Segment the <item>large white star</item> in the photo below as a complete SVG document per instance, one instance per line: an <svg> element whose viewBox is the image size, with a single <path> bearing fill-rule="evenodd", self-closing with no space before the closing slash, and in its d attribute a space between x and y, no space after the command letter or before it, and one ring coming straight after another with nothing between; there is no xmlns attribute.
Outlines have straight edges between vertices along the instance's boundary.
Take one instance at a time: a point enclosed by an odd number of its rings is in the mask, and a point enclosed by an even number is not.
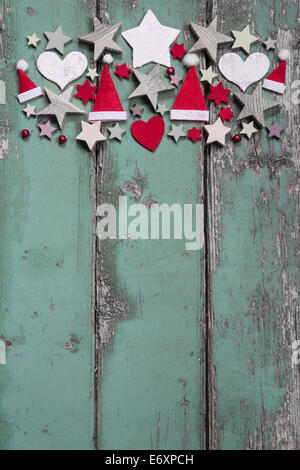
<svg viewBox="0 0 300 470"><path fill-rule="evenodd" d="M138 27L133 28L122 33L122 35L133 49L133 68L140 67L147 63L152 62L169 67L171 63L170 60L170 53L169 48L179 34L180 30L161 25L153 12L149 9Z"/></svg>

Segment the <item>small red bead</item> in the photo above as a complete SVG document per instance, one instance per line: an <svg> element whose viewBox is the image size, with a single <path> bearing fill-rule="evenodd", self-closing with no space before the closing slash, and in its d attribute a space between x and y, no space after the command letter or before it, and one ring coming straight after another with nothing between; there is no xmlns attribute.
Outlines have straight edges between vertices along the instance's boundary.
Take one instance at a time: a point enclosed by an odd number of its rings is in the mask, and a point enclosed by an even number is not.
<svg viewBox="0 0 300 470"><path fill-rule="evenodd" d="M170 75L174 75L175 73L175 69L172 67L168 67L166 72L168 76L169 75L170 77Z"/></svg>
<svg viewBox="0 0 300 470"><path fill-rule="evenodd" d="M22 139L27 139L30 135L30 131L26 129L24 129L21 131L21 135Z"/></svg>
<svg viewBox="0 0 300 470"><path fill-rule="evenodd" d="M241 136L238 134L237 134L233 136L232 139L233 143L240 143L241 141Z"/></svg>
<svg viewBox="0 0 300 470"><path fill-rule="evenodd" d="M64 135L60 135L62 136L59 136L58 141L60 145L64 145L62 144L66 143L67 139Z"/></svg>

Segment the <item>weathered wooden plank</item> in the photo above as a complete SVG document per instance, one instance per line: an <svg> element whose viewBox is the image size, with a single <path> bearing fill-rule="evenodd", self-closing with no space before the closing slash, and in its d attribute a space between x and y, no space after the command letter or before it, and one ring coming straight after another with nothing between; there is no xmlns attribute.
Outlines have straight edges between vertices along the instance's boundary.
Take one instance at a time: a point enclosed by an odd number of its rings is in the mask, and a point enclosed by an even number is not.
<svg viewBox="0 0 300 470"><path fill-rule="evenodd" d="M205 352L203 311L203 252L185 251L183 240L170 241L136 240L127 238L116 243L107 241L97 244L96 263L96 313L99 356L99 380L98 439L97 446L103 449L196 449L205 447L205 381L204 376ZM133 119L130 115L126 125L127 135L123 137L122 144L112 141L100 150L97 159L97 203L110 202L116 203L119 195L128 195L130 203L141 202L149 206L149 201L161 203L193 203L202 201L203 151L189 141L182 141L177 145L166 136L153 155L137 144L130 135L130 129ZM191 18L201 21L205 18L205 2L151 1L151 8L162 23L184 30L184 35L179 37L182 41L192 43L187 25ZM150 5L146 0L136 2L122 2L122 9L118 0L100 2L99 18L112 24L121 21L123 31L138 25ZM123 103L128 108L127 98L137 85L133 78L129 81L115 82ZM123 48L122 59L115 59L115 64L131 63L131 49L120 37L118 42ZM140 98L130 102L130 107L136 102L145 108L143 119L148 120L153 114L152 106ZM166 94L158 100L166 103L169 109L174 101L174 94ZM174 64L179 75L184 76L185 71L178 61ZM166 133L170 126L169 118L165 115ZM147 71L153 66L149 65L140 69ZM186 131L191 126L185 124Z"/></svg>
<svg viewBox="0 0 300 470"><path fill-rule="evenodd" d="M299 371L291 366L292 343L299 335L299 287L296 264L299 217L299 200L297 194L297 171L299 167L299 106L292 102L292 83L299 75L299 46L296 41L299 31L299 3L292 1L226 1L214 2L212 14L217 13L224 32L234 29L240 30L249 22L255 34L262 38L278 36L277 49L284 47L290 49L292 54L288 67L286 94L278 100L283 104L278 117L280 124L285 128L283 142L268 139L266 130L257 133L250 143L243 141L241 146L227 145L225 149L212 148L209 156L208 173L209 239L211 277L209 283L212 294L210 313L210 357L209 398L210 447L216 449L298 449L300 444L299 399ZM266 114L266 125L271 124L277 115L275 111ZM269 54L273 65L277 63L276 54ZM236 89L233 85L225 82L229 88ZM266 96L273 97L272 93L266 92ZM258 45L253 50L264 49ZM236 113L241 108L233 107Z"/></svg>
<svg viewBox="0 0 300 470"><path fill-rule="evenodd" d="M71 118L64 126L64 133L70 138L64 149L57 144L57 136L51 141L39 138L35 118L27 121L21 106L16 100L17 84L15 65L17 59L24 58L30 63L30 76L38 83L58 93L57 86L44 80L33 66L32 54L35 59L44 49L46 42L42 32L52 30L62 23L64 32L75 39L67 50L78 49L76 36L86 30L91 2L72 0L44 2L37 0L28 2L17 0L3 0L1 4L1 78L7 85L7 106L0 105L1 119L1 146L3 158L0 162L0 185L1 191L0 214L0 268L1 272L0 293L0 335L12 344L7 351L7 364L0 367L0 449L88 449L93 447L93 343L90 322L92 202L90 187L91 161L84 148L74 142L81 125ZM27 47L25 37L35 31L42 40L36 51ZM19 137L22 127L33 130L30 139L25 142ZM39 111L48 101L43 97L35 102ZM73 350L63 348L66 342L73 342Z"/></svg>

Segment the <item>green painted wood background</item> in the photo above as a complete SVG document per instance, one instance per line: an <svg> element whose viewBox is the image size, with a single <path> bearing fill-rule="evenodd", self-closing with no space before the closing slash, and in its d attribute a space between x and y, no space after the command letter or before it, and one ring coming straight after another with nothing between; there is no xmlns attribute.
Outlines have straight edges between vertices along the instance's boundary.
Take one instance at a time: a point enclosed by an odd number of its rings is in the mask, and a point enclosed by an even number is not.
<svg viewBox="0 0 300 470"><path fill-rule="evenodd" d="M0 4L1 40L0 79L7 83L7 105L0 105L0 195L0 337L7 339L7 365L0 367L0 449L298 449L300 444L299 369L291 366L292 343L299 335L297 240L299 220L299 200L297 194L297 177L299 169L299 104L294 104L292 84L299 76L299 3L292 0L237 1L155 0L106 0L25 1L2 0ZM219 29L227 35L231 29L242 29L249 21L255 34L261 38L278 35L278 48L287 47L292 53L287 72L288 90L279 100L282 105L278 120L285 128L283 142L268 139L265 128L249 142L244 139L240 146L233 146L229 140L223 149L182 140L176 145L166 135L154 155L137 145L130 135L132 116L122 125L128 130L121 143L114 141L102 143L93 155L73 140L80 130L80 118L68 118L63 131L69 138L66 148L60 148L55 140L39 139L34 119L27 121L15 97L18 89L14 63L22 56L31 64L30 75L36 82L57 92L57 87L42 78L32 64L47 42L42 33L61 24L65 33L74 39L65 52L79 49L92 58L92 50L75 38L91 29L93 14L106 23L122 22L122 30L137 26L150 5L162 24L182 29L179 40L189 46L195 41L188 28L189 20L206 24L218 13ZM205 203L205 248L198 252L184 251L184 241L97 241L95 236L96 208L100 202L117 202L119 195L127 195L131 202ZM114 77L123 105L128 108L127 98L135 86L134 79L120 82ZM115 58L115 64L131 61L131 48L119 37L117 41L123 49L123 57ZM25 37L33 32L43 39L37 51L27 48ZM19 130L29 127L34 133L26 143L20 139ZM158 100L171 107L175 95L167 93ZM143 119L154 115L148 103L138 99L145 109ZM272 123L277 114L272 111L266 114L266 124ZM176 70L183 77L184 67L176 60ZM272 66L276 63L276 53L269 54ZM63 348L67 341L73 342L73 350ZM253 51L265 49L258 43L252 46ZM35 102L40 110L46 98ZM171 126L165 115L166 131ZM239 107L232 103L236 115ZM213 120L217 113L212 105ZM234 91L235 86L224 81Z"/></svg>

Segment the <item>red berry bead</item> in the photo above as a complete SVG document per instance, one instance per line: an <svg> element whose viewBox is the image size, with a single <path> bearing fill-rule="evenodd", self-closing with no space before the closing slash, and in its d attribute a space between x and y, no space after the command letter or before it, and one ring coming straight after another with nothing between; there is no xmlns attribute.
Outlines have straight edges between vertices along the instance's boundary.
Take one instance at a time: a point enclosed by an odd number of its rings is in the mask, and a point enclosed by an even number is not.
<svg viewBox="0 0 300 470"><path fill-rule="evenodd" d="M175 69L172 67L168 67L166 72L168 76L169 75L170 76L175 74Z"/></svg>
<svg viewBox="0 0 300 470"><path fill-rule="evenodd" d="M62 135L60 137L59 135L58 141L60 145L64 145L62 144L66 143L67 140L66 136Z"/></svg>
<svg viewBox="0 0 300 470"><path fill-rule="evenodd" d="M237 134L233 136L232 139L233 143L240 143L241 141L241 136L238 134Z"/></svg>
<svg viewBox="0 0 300 470"><path fill-rule="evenodd" d="M27 139L30 135L30 131L26 129L24 129L21 131L21 135L22 139Z"/></svg>

